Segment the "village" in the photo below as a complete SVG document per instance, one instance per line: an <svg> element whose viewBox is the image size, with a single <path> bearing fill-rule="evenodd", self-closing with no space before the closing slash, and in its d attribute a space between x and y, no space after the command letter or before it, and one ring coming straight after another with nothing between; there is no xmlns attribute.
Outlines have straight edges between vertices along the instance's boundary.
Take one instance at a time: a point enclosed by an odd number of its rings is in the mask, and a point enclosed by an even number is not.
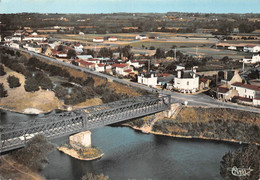
<svg viewBox="0 0 260 180"><path fill-rule="evenodd" d="M16 30L12 36L6 36L1 43L6 46L16 49L21 49L51 57L57 60L83 67L92 71L96 71L130 81L131 81L161 90L173 91L186 94L195 94L205 92L210 96L218 99L224 102L234 102L254 106L260 106L260 87L258 63L260 62L260 45L244 43L227 43L225 38L222 42L216 44L215 48L218 49L232 52L239 51L246 54L243 59L236 60L241 66L236 68L224 69L219 69L214 72L202 71L198 71L199 67L196 63L188 66L184 63L177 61L177 54L184 55L180 51L176 52L176 48L162 53L167 55L163 58L160 57L160 48L156 48L152 46L148 48L143 46L139 49L131 47L131 43L136 42L144 43L148 41L151 44L154 40L159 39L159 36L154 36L143 34L130 35L132 39L128 40L128 44L116 36L107 36L103 37L99 36L95 37L86 43L68 40L66 41L55 38L41 29L34 31L28 27L23 30ZM204 57L197 52L189 55L194 55L197 61ZM53 26L52 31L59 29L65 29L66 27ZM163 64L163 59L168 63L166 67ZM162 36L160 40L168 40ZM239 39L239 37L232 37L232 39ZM247 71L244 69L247 64ZM84 35L81 31L79 34ZM227 59L226 61L232 61Z"/></svg>

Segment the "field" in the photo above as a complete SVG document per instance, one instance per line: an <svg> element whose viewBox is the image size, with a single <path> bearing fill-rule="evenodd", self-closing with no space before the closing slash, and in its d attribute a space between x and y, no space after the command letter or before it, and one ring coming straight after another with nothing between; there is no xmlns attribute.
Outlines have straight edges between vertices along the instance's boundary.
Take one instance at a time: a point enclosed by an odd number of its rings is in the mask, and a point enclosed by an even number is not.
<svg viewBox="0 0 260 180"><path fill-rule="evenodd" d="M99 34L71 35L73 34L55 34L50 36L57 38L64 41L79 42L83 44L85 49L92 49L97 50L104 47L114 49L118 47L123 47L127 45L131 46L134 53L147 54L154 54L154 52L145 52L152 46L156 48L161 48L167 50L169 50L175 47L183 53L188 55L204 57L205 56L211 56L215 59L220 59L225 56L228 56L234 59L240 60L249 54L243 52L233 51L221 49L214 49L214 45L219 41L212 35L208 34L198 34L194 33L186 34L164 33L158 32L153 33L141 33L150 36L159 37L155 39L135 40L135 36L139 34L137 33ZM116 36L119 40L115 42L110 42L106 40L102 43L92 43L93 38L98 37L109 37L112 36ZM236 41L225 41L225 43L232 43L236 44L241 43L256 43L258 40L240 40Z"/></svg>

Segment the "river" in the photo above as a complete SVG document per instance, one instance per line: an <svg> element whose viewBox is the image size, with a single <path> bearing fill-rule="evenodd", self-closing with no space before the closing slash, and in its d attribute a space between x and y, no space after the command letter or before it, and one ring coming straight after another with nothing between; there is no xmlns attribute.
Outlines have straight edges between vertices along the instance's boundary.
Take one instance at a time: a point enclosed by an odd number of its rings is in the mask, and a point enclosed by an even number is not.
<svg viewBox="0 0 260 180"><path fill-rule="evenodd" d="M92 130L92 145L101 149L105 153L101 159L92 161L81 161L70 157L56 150L48 155L49 163L41 173L44 176L48 179L79 180L82 176L88 172L99 174L103 173L112 180L169 180L189 180L187 179L196 180L221 179L219 172L220 162L225 153L232 150L238 149L241 145L223 142L216 142L201 140L182 139L148 134L144 134L127 127L106 127ZM24 124L34 117L5 111L1 116L1 121L0 125L18 122ZM68 137L57 139L52 143L61 144L67 141Z"/></svg>

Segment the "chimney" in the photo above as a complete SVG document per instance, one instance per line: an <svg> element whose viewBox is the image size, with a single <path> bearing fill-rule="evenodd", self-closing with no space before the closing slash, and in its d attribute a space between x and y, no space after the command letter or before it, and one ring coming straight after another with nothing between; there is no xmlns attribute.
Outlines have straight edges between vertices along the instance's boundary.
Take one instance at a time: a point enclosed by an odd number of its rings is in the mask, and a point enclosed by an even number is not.
<svg viewBox="0 0 260 180"><path fill-rule="evenodd" d="M178 76L176 77L181 78L181 71L180 70L176 73L178 73Z"/></svg>

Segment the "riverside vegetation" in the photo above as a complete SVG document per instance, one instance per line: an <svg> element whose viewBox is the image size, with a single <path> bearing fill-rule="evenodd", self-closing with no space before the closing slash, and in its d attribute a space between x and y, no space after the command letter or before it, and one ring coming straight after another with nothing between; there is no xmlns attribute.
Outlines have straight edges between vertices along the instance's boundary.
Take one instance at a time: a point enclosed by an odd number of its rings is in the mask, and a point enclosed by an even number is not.
<svg viewBox="0 0 260 180"><path fill-rule="evenodd" d="M151 133L158 133L173 136L199 138L219 140L243 142L253 144L260 144L260 114L256 113L249 112L230 109L218 108L191 108L187 107L182 109L175 119L169 118L162 118L154 123ZM154 115L148 117L142 118L126 123L129 126L136 127L141 130L145 125L149 126L155 117Z"/></svg>

